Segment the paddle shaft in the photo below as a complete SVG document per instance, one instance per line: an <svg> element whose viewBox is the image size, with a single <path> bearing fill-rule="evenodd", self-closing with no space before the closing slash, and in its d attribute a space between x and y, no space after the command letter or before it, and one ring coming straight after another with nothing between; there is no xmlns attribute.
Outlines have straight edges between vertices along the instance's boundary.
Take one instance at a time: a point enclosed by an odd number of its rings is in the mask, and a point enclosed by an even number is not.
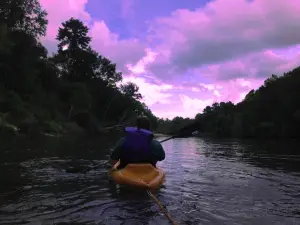
<svg viewBox="0 0 300 225"><path fill-rule="evenodd" d="M174 135L176 136L172 136L168 138L164 139L158 142L162 143L171 139L178 138L182 137L180 136L182 135ZM194 136L192 135L194 134L190 135L190 136Z"/></svg>
<svg viewBox="0 0 300 225"><path fill-rule="evenodd" d="M168 138L167 138L161 141L158 142L162 143L171 139L176 138L173 136Z"/></svg>

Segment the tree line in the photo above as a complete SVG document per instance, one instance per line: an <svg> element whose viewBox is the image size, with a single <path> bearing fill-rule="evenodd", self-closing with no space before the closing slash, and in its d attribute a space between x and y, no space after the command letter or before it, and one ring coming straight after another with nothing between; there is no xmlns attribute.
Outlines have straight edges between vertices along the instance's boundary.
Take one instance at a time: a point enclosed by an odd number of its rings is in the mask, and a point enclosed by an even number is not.
<svg viewBox="0 0 300 225"><path fill-rule="evenodd" d="M173 134L180 129L186 127L184 130L198 130L200 135L206 135L222 137L257 138L300 138L300 66L286 73L282 76L273 75L264 81L264 84L260 86L257 90L251 90L246 96L243 101L237 104L230 102L225 102L215 103L205 108L202 113L199 113L192 119L176 117L172 120L158 120L158 132L169 134Z"/></svg>
<svg viewBox="0 0 300 225"><path fill-rule="evenodd" d="M131 122L139 115L147 115L155 126L157 119L146 105L140 101L142 98L138 86L130 82L118 86L122 79L122 73L117 71L116 66L111 60L97 53L91 46L91 39L88 35L89 29L80 20L72 18L62 23L55 38L58 42L57 51L50 57L47 50L40 42L40 38L46 34L48 21L46 11L42 9L38 0L1 0L0 6L0 131L28 133L42 132L55 133L62 133L76 128L74 124L93 134L118 125L124 125Z"/></svg>

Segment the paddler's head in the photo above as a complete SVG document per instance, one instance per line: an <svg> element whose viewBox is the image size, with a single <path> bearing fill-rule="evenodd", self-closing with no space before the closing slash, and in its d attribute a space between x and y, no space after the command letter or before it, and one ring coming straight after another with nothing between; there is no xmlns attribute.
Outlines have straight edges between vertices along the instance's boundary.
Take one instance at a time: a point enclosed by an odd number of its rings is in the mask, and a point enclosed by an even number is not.
<svg viewBox="0 0 300 225"><path fill-rule="evenodd" d="M139 129L143 129L150 130L150 120L146 117L144 116L140 116L142 117L138 117L136 123L136 127Z"/></svg>

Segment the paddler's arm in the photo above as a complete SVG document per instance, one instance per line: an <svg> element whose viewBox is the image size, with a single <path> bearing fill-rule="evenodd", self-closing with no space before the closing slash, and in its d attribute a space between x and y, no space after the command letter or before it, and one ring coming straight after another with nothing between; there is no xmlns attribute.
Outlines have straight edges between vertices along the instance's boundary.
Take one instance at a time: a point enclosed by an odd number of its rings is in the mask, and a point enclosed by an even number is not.
<svg viewBox="0 0 300 225"><path fill-rule="evenodd" d="M152 153L157 161L161 161L165 159L165 152L161 144L161 142L160 144L157 140L153 140L152 143Z"/></svg>
<svg viewBox="0 0 300 225"><path fill-rule="evenodd" d="M114 166L118 161L119 160L111 160L111 164Z"/></svg>
<svg viewBox="0 0 300 225"><path fill-rule="evenodd" d="M121 149L123 141L124 138L121 138L117 143L110 156L111 161L112 165L115 165L118 161L120 158L121 153Z"/></svg>

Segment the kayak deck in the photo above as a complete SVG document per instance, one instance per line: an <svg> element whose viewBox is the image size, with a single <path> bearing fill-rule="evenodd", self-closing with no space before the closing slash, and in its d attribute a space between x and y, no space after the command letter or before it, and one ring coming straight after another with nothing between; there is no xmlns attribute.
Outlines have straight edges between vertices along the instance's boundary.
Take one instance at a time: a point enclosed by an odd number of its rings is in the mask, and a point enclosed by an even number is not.
<svg viewBox="0 0 300 225"><path fill-rule="evenodd" d="M165 174L163 170L159 168L156 168L150 164L129 164L125 167L121 169L117 169L117 166L118 168L120 162L119 162L115 164L111 170L111 175L113 179L116 183L120 184L127 185L139 188L150 189L157 189L163 183L165 176Z"/></svg>

